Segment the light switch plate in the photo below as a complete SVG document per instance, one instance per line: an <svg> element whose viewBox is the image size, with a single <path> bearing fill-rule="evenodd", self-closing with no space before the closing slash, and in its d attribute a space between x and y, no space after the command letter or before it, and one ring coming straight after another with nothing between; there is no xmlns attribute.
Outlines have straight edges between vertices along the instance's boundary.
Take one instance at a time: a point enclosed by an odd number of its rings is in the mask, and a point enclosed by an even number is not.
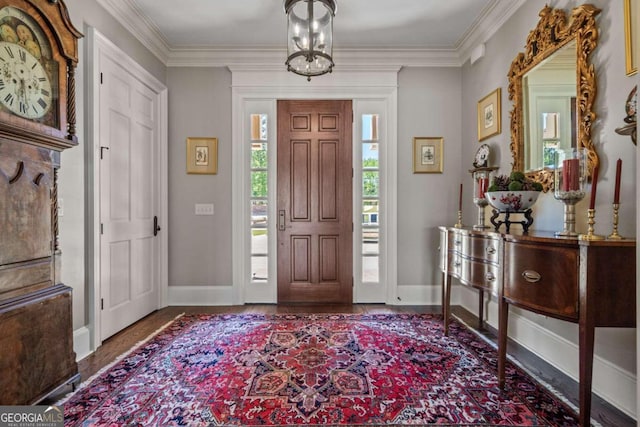
<svg viewBox="0 0 640 427"><path fill-rule="evenodd" d="M195 204L195 215L202 215L209 216L214 215L214 206L211 202L211 204Z"/></svg>

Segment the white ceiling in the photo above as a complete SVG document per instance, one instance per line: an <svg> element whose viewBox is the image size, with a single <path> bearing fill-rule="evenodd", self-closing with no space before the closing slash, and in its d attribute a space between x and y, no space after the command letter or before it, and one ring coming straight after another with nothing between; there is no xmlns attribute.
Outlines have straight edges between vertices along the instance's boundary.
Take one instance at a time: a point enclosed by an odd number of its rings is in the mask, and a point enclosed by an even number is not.
<svg viewBox="0 0 640 427"><path fill-rule="evenodd" d="M279 64L286 51L286 19L282 0L170 0L97 0L167 65L193 65L207 63L264 62L268 51L276 54ZM400 52L407 59L396 58L398 62L416 61L431 62L435 65L459 65L467 59L472 48L483 43L525 0L337 0L337 12L334 21L334 50L338 59L341 51L364 51L370 60L378 53L388 58Z"/></svg>

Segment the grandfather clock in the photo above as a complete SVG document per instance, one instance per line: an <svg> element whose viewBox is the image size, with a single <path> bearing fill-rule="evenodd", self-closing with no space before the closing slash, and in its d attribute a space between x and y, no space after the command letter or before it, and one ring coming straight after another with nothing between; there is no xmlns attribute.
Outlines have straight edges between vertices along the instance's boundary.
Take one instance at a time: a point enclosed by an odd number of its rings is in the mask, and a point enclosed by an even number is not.
<svg viewBox="0 0 640 427"><path fill-rule="evenodd" d="M73 344L71 289L60 283L60 252L58 247L57 180L61 151L77 145L75 106L75 70L78 60L78 40L82 35L71 23L67 9L62 0L0 0L0 405L36 403L62 386L79 380Z"/></svg>

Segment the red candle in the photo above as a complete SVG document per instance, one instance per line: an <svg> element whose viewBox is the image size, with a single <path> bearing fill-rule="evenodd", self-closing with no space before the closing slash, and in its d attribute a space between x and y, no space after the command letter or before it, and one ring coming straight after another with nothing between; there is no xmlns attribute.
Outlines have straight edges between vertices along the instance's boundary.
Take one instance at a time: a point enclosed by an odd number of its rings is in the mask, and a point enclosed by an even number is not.
<svg viewBox="0 0 640 427"><path fill-rule="evenodd" d="M487 191L489 179L484 177L482 177L478 179L478 191L477 198L484 198L485 196L485 192Z"/></svg>
<svg viewBox="0 0 640 427"><path fill-rule="evenodd" d="M462 205L463 189L463 185L461 182L460 186L459 199L459 211L462 211Z"/></svg>
<svg viewBox="0 0 640 427"><path fill-rule="evenodd" d="M617 160L616 171L615 185L614 200L614 204L619 204L620 193L621 175L621 169L622 161L623 160L619 159Z"/></svg>
<svg viewBox="0 0 640 427"><path fill-rule="evenodd" d="M579 170L580 168L579 159L574 158L570 159L563 160L563 170L562 174L563 178L562 187L561 185L563 191L575 191L579 189Z"/></svg>
<svg viewBox="0 0 640 427"><path fill-rule="evenodd" d="M597 187L598 173L598 167L597 165L594 169L592 178L592 182L591 193L589 209L595 209L595 203Z"/></svg>

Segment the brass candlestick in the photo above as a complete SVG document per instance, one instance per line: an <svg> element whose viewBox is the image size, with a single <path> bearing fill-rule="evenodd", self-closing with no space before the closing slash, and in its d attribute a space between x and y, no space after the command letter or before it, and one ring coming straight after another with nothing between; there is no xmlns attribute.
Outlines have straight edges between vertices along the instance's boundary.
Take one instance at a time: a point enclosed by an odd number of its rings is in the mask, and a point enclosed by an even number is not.
<svg viewBox="0 0 640 427"><path fill-rule="evenodd" d="M594 234L595 214L595 209L588 209L588 234L580 234L579 237L580 240L591 241L604 240L604 236Z"/></svg>
<svg viewBox="0 0 640 427"><path fill-rule="evenodd" d="M461 228L463 227L462 220L462 212L463 211L459 210L457 212L457 223L453 226L456 228Z"/></svg>
<svg viewBox="0 0 640 427"><path fill-rule="evenodd" d="M622 240L625 238L618 234L619 206L621 206L617 203L613 203L613 232L608 237L607 235L607 239L612 240Z"/></svg>

